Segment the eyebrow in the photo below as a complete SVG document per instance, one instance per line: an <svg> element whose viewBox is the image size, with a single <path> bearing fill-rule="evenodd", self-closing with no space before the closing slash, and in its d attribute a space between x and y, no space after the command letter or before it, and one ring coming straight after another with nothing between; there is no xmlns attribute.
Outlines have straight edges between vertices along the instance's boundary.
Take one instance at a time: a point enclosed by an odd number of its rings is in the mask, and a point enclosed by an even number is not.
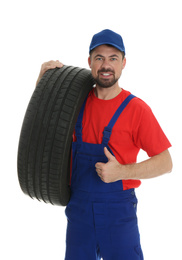
<svg viewBox="0 0 182 260"><path fill-rule="evenodd" d="M99 57L103 58L104 56L100 54L98 54L93 58ZM113 57L120 57L118 55L114 54L112 55L108 56L112 58Z"/></svg>
<svg viewBox="0 0 182 260"><path fill-rule="evenodd" d="M118 55L114 54L110 56L108 57L120 57Z"/></svg>
<svg viewBox="0 0 182 260"><path fill-rule="evenodd" d="M98 53L95 57L94 55L94 58L99 57L105 57L99 54Z"/></svg>

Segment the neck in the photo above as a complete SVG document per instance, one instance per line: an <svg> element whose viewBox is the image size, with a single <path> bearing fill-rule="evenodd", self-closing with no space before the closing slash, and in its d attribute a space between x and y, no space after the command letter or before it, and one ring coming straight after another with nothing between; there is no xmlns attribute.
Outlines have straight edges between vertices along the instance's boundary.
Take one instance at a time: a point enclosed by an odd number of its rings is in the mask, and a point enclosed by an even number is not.
<svg viewBox="0 0 182 260"><path fill-rule="evenodd" d="M118 85L107 88L99 87L101 86L96 85L95 91L94 91L97 98L105 100L109 100L115 98L122 90Z"/></svg>

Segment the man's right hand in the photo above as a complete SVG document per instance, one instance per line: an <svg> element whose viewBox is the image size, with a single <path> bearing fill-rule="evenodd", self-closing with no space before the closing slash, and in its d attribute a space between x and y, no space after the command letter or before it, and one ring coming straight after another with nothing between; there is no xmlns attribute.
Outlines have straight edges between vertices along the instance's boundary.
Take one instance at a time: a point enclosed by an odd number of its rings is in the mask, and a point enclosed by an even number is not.
<svg viewBox="0 0 182 260"><path fill-rule="evenodd" d="M56 67L60 68L64 66L59 60L53 61L52 59L51 61L43 63L41 67L40 73L36 83L36 87L37 85L44 74L47 70L56 68Z"/></svg>

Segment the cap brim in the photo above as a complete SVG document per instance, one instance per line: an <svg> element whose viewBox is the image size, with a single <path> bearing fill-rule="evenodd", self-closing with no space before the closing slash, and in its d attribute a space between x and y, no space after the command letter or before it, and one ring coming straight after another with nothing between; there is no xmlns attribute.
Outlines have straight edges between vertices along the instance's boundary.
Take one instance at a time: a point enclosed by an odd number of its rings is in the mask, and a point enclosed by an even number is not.
<svg viewBox="0 0 182 260"><path fill-rule="evenodd" d="M116 48L122 52L126 53L124 52L126 51L118 46L118 45L110 43L111 42L103 42L98 44L97 44L93 46L92 47L89 51L89 53L94 49L99 46L107 44L112 46Z"/></svg>

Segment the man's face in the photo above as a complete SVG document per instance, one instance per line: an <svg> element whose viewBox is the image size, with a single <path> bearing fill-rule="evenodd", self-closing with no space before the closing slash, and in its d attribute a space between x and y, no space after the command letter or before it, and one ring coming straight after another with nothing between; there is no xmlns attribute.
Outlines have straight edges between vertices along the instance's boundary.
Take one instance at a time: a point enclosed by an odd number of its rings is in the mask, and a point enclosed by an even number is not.
<svg viewBox="0 0 182 260"><path fill-rule="evenodd" d="M88 60L92 73L92 75L96 82L96 84L103 88L108 88L116 84L118 84L118 79L120 78L122 71L124 68L126 63L126 59L122 57L122 53L117 49L111 46L103 45L102 45L95 48L92 53Z"/></svg>

